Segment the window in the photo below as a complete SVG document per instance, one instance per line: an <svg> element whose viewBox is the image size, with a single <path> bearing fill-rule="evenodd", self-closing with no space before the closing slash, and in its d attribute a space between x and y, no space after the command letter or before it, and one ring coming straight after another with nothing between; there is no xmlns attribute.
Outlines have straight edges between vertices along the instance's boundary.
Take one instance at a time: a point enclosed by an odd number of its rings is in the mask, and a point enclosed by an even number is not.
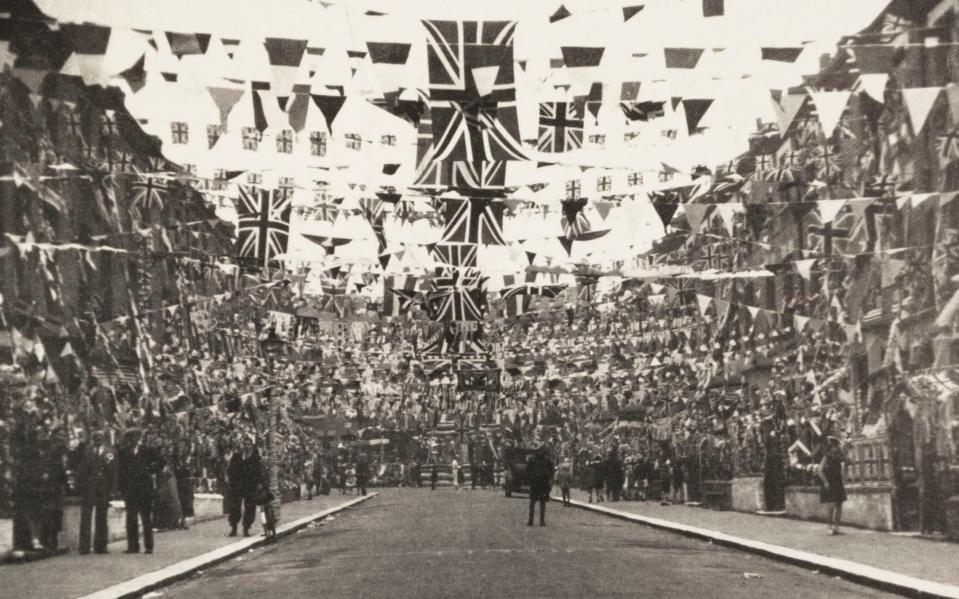
<svg viewBox="0 0 959 599"><path fill-rule="evenodd" d="M633 140L639 138L640 134L641 133L633 131L635 132L625 132L623 136L624 142L629 142Z"/></svg>
<svg viewBox="0 0 959 599"><path fill-rule="evenodd" d="M629 186L640 186L644 184L644 181L642 173L633 171L629 174L628 178L628 182Z"/></svg>
<svg viewBox="0 0 959 599"><path fill-rule="evenodd" d="M566 200L572 200L579 199L581 191L581 185L579 180L571 180L566 182Z"/></svg>
<svg viewBox="0 0 959 599"><path fill-rule="evenodd" d="M396 135L383 135L381 138L381 144L387 146L396 146Z"/></svg>
<svg viewBox="0 0 959 599"><path fill-rule="evenodd" d="M345 134L346 147L349 149L360 150L362 146L362 139L360 135L355 133Z"/></svg>
<svg viewBox="0 0 959 599"><path fill-rule="evenodd" d="M191 176L196 176L197 170L197 165L188 163L182 163L182 168L185 173Z"/></svg>
<svg viewBox="0 0 959 599"><path fill-rule="evenodd" d="M255 151L258 149L259 142L261 141L262 135L255 127L242 127L242 147L244 150Z"/></svg>
<svg viewBox="0 0 959 599"><path fill-rule="evenodd" d="M285 129L280 131L276 138L276 148L278 153L291 154L293 149L293 131L290 129Z"/></svg>
<svg viewBox="0 0 959 599"><path fill-rule="evenodd" d="M673 177L673 173L666 171L659 171L658 178L659 182L666 182L670 181Z"/></svg>
<svg viewBox="0 0 959 599"><path fill-rule="evenodd" d="M188 135L189 129L187 123L174 121L175 122L171 122L171 140L173 144L188 144Z"/></svg>
<svg viewBox="0 0 959 599"><path fill-rule="evenodd" d="M221 133L220 125L216 124L208 124L207 127L207 132L208 148L212 148L216 144L220 137Z"/></svg>
<svg viewBox="0 0 959 599"><path fill-rule="evenodd" d="M599 192L605 192L611 189L611 176L602 176L597 179L596 184L596 190Z"/></svg>
<svg viewBox="0 0 959 599"><path fill-rule="evenodd" d="M312 156L323 157L326 153L327 143L326 132L314 131L310 133L310 151Z"/></svg>
<svg viewBox="0 0 959 599"><path fill-rule="evenodd" d="M590 143L600 145L605 144L606 136L602 134L594 134L590 135L588 139Z"/></svg>
<svg viewBox="0 0 959 599"><path fill-rule="evenodd" d="M662 136L669 139L676 139L677 137L677 130L673 129L666 129L661 132Z"/></svg>
<svg viewBox="0 0 959 599"><path fill-rule="evenodd" d="M247 172L247 183L250 185L262 185L262 174L255 172Z"/></svg>

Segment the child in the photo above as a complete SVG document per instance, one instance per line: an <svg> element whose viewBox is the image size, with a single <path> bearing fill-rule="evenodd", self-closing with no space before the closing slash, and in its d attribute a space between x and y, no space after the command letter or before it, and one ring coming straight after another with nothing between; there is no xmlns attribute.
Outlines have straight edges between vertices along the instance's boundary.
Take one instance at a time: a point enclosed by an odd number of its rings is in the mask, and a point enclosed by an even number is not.
<svg viewBox="0 0 959 599"><path fill-rule="evenodd" d="M261 509L261 519L267 544L276 541L276 519L273 504L274 496L270 491L268 487L261 483L259 483L256 488L255 502Z"/></svg>

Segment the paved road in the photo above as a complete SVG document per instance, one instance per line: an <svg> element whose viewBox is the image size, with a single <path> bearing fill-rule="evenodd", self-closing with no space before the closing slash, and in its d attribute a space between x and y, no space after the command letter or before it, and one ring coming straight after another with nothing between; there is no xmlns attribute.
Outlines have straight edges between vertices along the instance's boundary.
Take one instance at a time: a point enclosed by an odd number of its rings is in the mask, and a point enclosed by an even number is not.
<svg viewBox="0 0 959 599"><path fill-rule="evenodd" d="M423 599L437 597L542 598L659 597L883 597L887 595L840 580L694 540L553 503L548 506L547 527L526 527L525 499L508 499L495 492L415 489L387 490L372 500L339 515L333 520L227 563L163 591L165 598L315 597L356 599L370 597ZM762 578L745 578L746 572L759 574Z"/></svg>

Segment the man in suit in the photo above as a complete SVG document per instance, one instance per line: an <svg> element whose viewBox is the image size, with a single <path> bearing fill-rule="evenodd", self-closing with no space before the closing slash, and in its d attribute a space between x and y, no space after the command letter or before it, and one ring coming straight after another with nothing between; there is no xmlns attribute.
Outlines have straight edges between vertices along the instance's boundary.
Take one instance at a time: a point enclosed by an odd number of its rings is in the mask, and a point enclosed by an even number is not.
<svg viewBox="0 0 959 599"><path fill-rule="evenodd" d="M139 524L142 523L145 554L153 553L154 544L152 522L152 506L155 494L155 479L160 459L153 450L142 443L141 434L139 430L129 430L124 437L124 445L119 454L119 487L126 505L127 553L140 553Z"/></svg>
<svg viewBox="0 0 959 599"><path fill-rule="evenodd" d="M369 465L365 457L361 456L355 466L356 479L357 483L357 494L367 495L367 487L370 477L370 470Z"/></svg>
<svg viewBox="0 0 959 599"><path fill-rule="evenodd" d="M242 449L231 457L227 469L228 497L228 519L231 530L229 536L237 536L237 527L242 518L244 536L249 536L249 530L256 518L256 493L257 485L261 480L261 460L252 439L248 437L242 441Z"/></svg>
<svg viewBox="0 0 959 599"><path fill-rule="evenodd" d="M91 524L93 527L93 549L95 553L107 553L108 535L108 523L107 516L110 500L116 488L117 478L117 456L115 450L105 443L105 434L101 431L94 431L89 442L78 447L79 463L77 468L78 480L78 488L81 500L81 513L79 543L79 553L89 554L91 546Z"/></svg>
<svg viewBox="0 0 959 599"><path fill-rule="evenodd" d="M527 466L527 478L530 488L530 493L528 526L533 526L536 502L540 503L540 526L545 526L545 505L549 498L549 492L552 485L554 469L548 450L545 446L541 446L529 459Z"/></svg>

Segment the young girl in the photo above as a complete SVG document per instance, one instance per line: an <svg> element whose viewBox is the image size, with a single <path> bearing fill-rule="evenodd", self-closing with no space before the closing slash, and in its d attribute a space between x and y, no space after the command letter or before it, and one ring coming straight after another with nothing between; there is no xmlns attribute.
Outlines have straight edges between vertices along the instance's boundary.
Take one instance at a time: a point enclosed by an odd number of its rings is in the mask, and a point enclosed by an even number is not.
<svg viewBox="0 0 959 599"><path fill-rule="evenodd" d="M830 436L828 440L828 447L819 467L819 476L823 484L820 497L821 503L826 503L830 505L829 530L829 535L840 535L839 524L841 519L842 505L846 498L843 480L843 463L844 459L841 442L838 438Z"/></svg>

